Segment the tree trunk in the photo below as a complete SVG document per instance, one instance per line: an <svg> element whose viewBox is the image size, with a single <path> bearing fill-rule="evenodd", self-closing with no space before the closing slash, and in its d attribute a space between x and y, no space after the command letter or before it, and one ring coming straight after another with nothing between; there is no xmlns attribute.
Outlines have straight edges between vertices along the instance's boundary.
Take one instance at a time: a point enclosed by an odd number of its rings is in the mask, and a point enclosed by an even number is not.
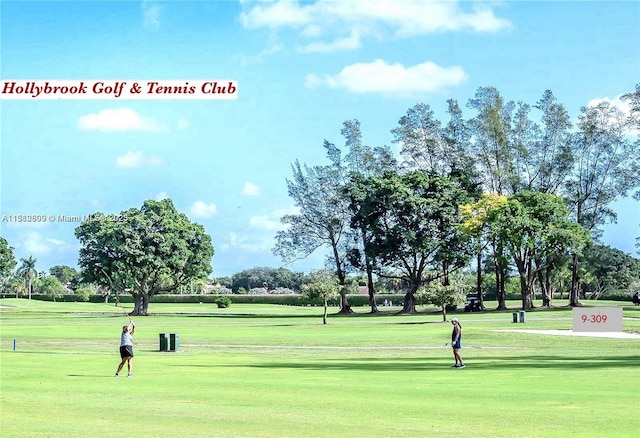
<svg viewBox="0 0 640 438"><path fill-rule="evenodd" d="M578 271L579 263L578 254L573 254L572 268L572 272L571 287L569 294L569 306L574 307L579 307L583 305L579 301L579 276Z"/></svg>
<svg viewBox="0 0 640 438"><path fill-rule="evenodd" d="M413 314L417 313L416 309L416 305L415 292L417 291L417 287L415 287L415 291L413 285L410 290L405 294L403 308L400 313L403 314Z"/></svg>
<svg viewBox="0 0 640 438"><path fill-rule="evenodd" d="M442 305L442 312L443 318L443 322L447 322L446 303L445 305Z"/></svg>
<svg viewBox="0 0 640 438"><path fill-rule="evenodd" d="M133 316L148 316L148 306L150 298L147 293L138 293L133 295L134 301L134 308L131 314Z"/></svg>
<svg viewBox="0 0 640 438"><path fill-rule="evenodd" d="M370 267L370 263L367 262L367 285L369 297L369 301L371 309L371 313L376 313L378 312L375 295L375 290L373 281L372 268Z"/></svg>
<svg viewBox="0 0 640 438"><path fill-rule="evenodd" d="M532 271L532 262L530 259L526 262L521 260L514 260L518 269L521 289L522 306L522 310L529 310L533 308L532 293L532 286L533 282Z"/></svg>
<svg viewBox="0 0 640 438"><path fill-rule="evenodd" d="M506 304L505 283L505 270L502 265L504 264L497 260L496 259L495 265L496 287L496 292L497 296L498 306L496 310L507 310Z"/></svg>
<svg viewBox="0 0 640 438"><path fill-rule="evenodd" d="M544 279L540 273L540 279L539 279L542 289L542 293L543 307L550 308L552 307L553 294L552 277L552 273L553 267L549 264L545 270Z"/></svg>
<svg viewBox="0 0 640 438"><path fill-rule="evenodd" d="M323 325L327 325L327 316L328 310L327 308L328 306L326 298L324 301L324 308L323 321Z"/></svg>
<svg viewBox="0 0 640 438"><path fill-rule="evenodd" d="M480 308L483 310L486 310L483 300L482 276L482 250L479 250L477 254L477 275L476 280L477 294L476 294L480 304Z"/></svg>
<svg viewBox="0 0 640 438"><path fill-rule="evenodd" d="M519 275L521 290L522 310L529 310L531 307L531 296L528 289L527 280L525 273L521 272L520 271Z"/></svg>
<svg viewBox="0 0 640 438"><path fill-rule="evenodd" d="M346 295L346 286L343 285L340 292L340 309L339 314L352 314L354 313L349 304Z"/></svg>

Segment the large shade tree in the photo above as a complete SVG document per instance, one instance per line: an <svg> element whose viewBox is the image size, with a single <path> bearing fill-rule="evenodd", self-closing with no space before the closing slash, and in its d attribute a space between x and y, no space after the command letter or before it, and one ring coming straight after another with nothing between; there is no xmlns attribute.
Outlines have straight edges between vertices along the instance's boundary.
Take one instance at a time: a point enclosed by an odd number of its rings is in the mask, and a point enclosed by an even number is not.
<svg viewBox="0 0 640 438"><path fill-rule="evenodd" d="M14 268L18 264L13 253L13 249L3 237L0 237L0 290L4 290L6 286L9 282L12 276Z"/></svg>
<svg viewBox="0 0 640 438"><path fill-rule="evenodd" d="M350 255L353 249L361 247L363 240L367 239L366 230L362 228L356 230L349 228L350 218L348 200L344 195L344 189L353 175L375 175L395 165L395 161L389 149L385 147L371 147L363 143L360 124L357 120L347 120L343 125L341 133L345 138L345 152L334 144L325 140L324 145L330 164L323 166L312 166L302 165L297 161L292 165L293 178L287 180L289 196L293 199L300 212L282 217L281 221L288 228L277 233L274 254L281 256L286 261L304 258L322 247L329 249L326 266L334 270L342 287L340 294L340 313L352 313L346 294L346 276L354 267ZM367 271L370 302L375 312L373 285L370 267L372 262L365 258L363 265Z"/></svg>
<svg viewBox="0 0 640 438"><path fill-rule="evenodd" d="M456 226L460 219L457 205L470 201L469 194L454 180L420 171L400 175L395 172L386 172L383 177L372 177L360 182L360 196L352 197L353 227L358 229L364 223L372 237L365 243L365 249L376 263L376 272L382 277L402 279L407 286L402 313L416 313L416 293L421 285L437 278L446 279L449 272L468 263L471 249L465 244L468 240ZM424 276L429 268L436 274Z"/></svg>
<svg viewBox="0 0 640 438"><path fill-rule="evenodd" d="M336 171L329 166L303 166L297 160L293 166L293 179L287 181L289 194L299 211L297 214L289 214L282 217L281 221L287 228L276 233L276 244L272 252L288 262L306 258L320 248L324 247L329 249L328 263L335 272L342 287L340 305L340 313L352 313L346 297L346 278L349 265L347 258L348 250L356 244L355 235L348 227L348 214L345 203L342 201Z"/></svg>
<svg viewBox="0 0 640 438"><path fill-rule="evenodd" d="M636 282L640 282L640 260L635 258L618 249L603 245L594 245L584 251L582 267L587 273L585 276L586 280L582 284L583 295L591 299L600 299L604 294L615 291L627 290Z"/></svg>
<svg viewBox="0 0 640 438"><path fill-rule="evenodd" d="M116 293L130 293L134 299L133 315L148 315L149 300L158 293L172 291L194 280L205 278L211 271L211 262L214 252L210 237L201 225L190 222L186 215L178 212L169 198L161 201L146 200L141 208L132 208L121 213L115 221L97 212L91 221L84 222L74 231L81 244L78 264L82 271L83 281L109 287Z"/></svg>
<svg viewBox="0 0 640 438"><path fill-rule="evenodd" d="M499 209L501 205L507 202L507 197L503 195L498 195L494 193L484 193L480 199L473 203L460 205L459 208L462 216L462 220L459 226L461 230L470 236L479 248L477 254L481 259L481 254L487 247L493 249L492 258L494 265L494 272L496 276L496 294L498 303L497 310L506 310L506 295L504 287L505 283L505 271L498 268L507 264L506 252L496 250L501 246L496 243L497 238L490 233L490 228L487 219L488 215L494 210ZM478 267L477 286L479 289L482 281L479 268ZM477 260L477 265L481 265L481 260Z"/></svg>
<svg viewBox="0 0 640 438"><path fill-rule="evenodd" d="M640 139L638 139L633 117L627 117L616 107L605 101L595 106L581 108L578 124L578 132L574 135L573 153L576 159L573 171L565 183L564 194L575 220L594 235L597 240L601 234L601 226L616 219L616 213L610 208L613 202L630 194L640 196ZM572 264L572 281L570 293L570 305L579 307L579 292L581 280L579 274L579 255L574 253Z"/></svg>
<svg viewBox="0 0 640 438"><path fill-rule="evenodd" d="M532 309L532 293L535 282L539 279L538 274L549 267L556 259L568 252L579 254L589 240L589 233L580 225L569 219L569 209L561 198L555 195L526 190L517 193L496 208L490 210L487 216L491 235L501 241L510 254L519 274L523 310ZM542 288L548 306L551 300L546 288Z"/></svg>

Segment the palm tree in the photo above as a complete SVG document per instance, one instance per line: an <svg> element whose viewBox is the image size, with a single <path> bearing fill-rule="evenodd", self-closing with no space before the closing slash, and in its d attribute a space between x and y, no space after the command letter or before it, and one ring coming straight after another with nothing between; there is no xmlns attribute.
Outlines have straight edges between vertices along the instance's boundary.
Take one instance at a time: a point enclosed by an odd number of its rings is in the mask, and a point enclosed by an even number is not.
<svg viewBox="0 0 640 438"><path fill-rule="evenodd" d="M20 260L22 264L18 270L18 274L26 280L28 284L28 296L31 300L32 288L32 280L37 274L35 267L37 260L31 256L27 259L21 258Z"/></svg>

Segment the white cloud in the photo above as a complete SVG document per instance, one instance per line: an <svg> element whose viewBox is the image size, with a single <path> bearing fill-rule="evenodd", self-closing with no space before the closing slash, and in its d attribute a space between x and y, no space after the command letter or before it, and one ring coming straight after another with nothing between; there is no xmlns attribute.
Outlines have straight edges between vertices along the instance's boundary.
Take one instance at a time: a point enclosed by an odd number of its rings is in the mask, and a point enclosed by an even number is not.
<svg viewBox="0 0 640 438"><path fill-rule="evenodd" d="M249 224L251 228L259 230L272 231L278 231L283 230L287 227L279 221L283 216L299 214L300 210L299 207L292 206L285 209L278 209L264 215L250 217Z"/></svg>
<svg viewBox="0 0 640 438"><path fill-rule="evenodd" d="M379 59L370 63L356 63L343 68L341 72L335 75L325 75L321 77L315 74L307 75L307 87L315 87L324 85L334 88L342 88L355 93L379 93L390 96L406 96L418 93L429 93L440 92L449 87L458 85L468 80L468 75L461 66L442 67L432 62L427 62L410 67L406 67L399 63L391 64Z"/></svg>
<svg viewBox="0 0 640 438"><path fill-rule="evenodd" d="M257 64L261 63L268 57L283 50L283 46L280 44L271 44L270 46L260 52L256 55L251 56L242 54L236 55L235 58L244 66L252 64Z"/></svg>
<svg viewBox="0 0 640 438"><path fill-rule="evenodd" d="M155 193L154 199L157 201L161 201L165 199L168 199L169 197L167 193L163 191L156 194Z"/></svg>
<svg viewBox="0 0 640 438"><path fill-rule="evenodd" d="M55 247L63 246L65 242L57 239L44 238L39 232L31 232L27 233L21 245L25 252L34 256L50 254Z"/></svg>
<svg viewBox="0 0 640 438"><path fill-rule="evenodd" d="M85 130L96 130L105 132L114 131L158 131L160 132L167 131L167 126L151 118L142 117L135 111L129 108L123 107L116 109L107 109L103 110L98 113L93 113L80 117L78 121L78 127Z"/></svg>
<svg viewBox="0 0 640 438"><path fill-rule="evenodd" d="M225 250L234 249L238 249L244 252L257 253L270 253L274 243L272 237L261 239L253 239L247 235L239 235L234 232L230 232L227 241L221 244L221 249Z"/></svg>
<svg viewBox="0 0 640 438"><path fill-rule="evenodd" d="M201 201L195 201L191 206L189 211L192 216L198 218L209 218L213 216L217 213L217 206L213 203L206 204L205 202Z"/></svg>
<svg viewBox="0 0 640 438"><path fill-rule="evenodd" d="M148 28L152 28L156 29L160 27L160 14L162 10L162 6L157 4L151 4L151 2L147 0L143 0L141 7L143 14L143 25Z"/></svg>
<svg viewBox="0 0 640 438"><path fill-rule="evenodd" d="M304 53L326 53L351 50L356 49L361 47L361 42L360 33L354 30L349 36L345 37L337 38L331 43L319 42L315 42L307 45L299 50Z"/></svg>
<svg viewBox="0 0 640 438"><path fill-rule="evenodd" d="M296 1L278 1L274 2L264 2L265 4L260 4L255 6L248 12L241 13L241 20L245 28L256 28L263 27L276 28L284 26L298 26L307 24L311 21L311 17L314 7L300 7Z"/></svg>
<svg viewBox="0 0 640 438"><path fill-rule="evenodd" d="M269 215L263 215L261 216L255 216L251 217L249 221L249 225L253 228L257 229L262 230L274 231L283 229L283 225L280 221L273 218L269 217Z"/></svg>
<svg viewBox="0 0 640 438"><path fill-rule="evenodd" d="M159 156L145 156L142 151L137 151L133 152L129 151L124 155L116 158L116 162L115 164L117 168L134 168L147 167L158 166L164 164L164 160Z"/></svg>
<svg viewBox="0 0 640 438"><path fill-rule="evenodd" d="M361 0L319 0L313 3L282 0L258 3L248 3L241 15L241 20L245 28L251 29L265 27L272 29L287 28L299 29L301 38L319 38L326 35L334 42L314 41L305 46L304 52L325 52L360 48L360 36L372 36L379 38L387 36L406 37L444 31L470 30L477 32L494 32L511 27L510 21L496 16L493 9L488 4L467 6L471 3L451 0L428 1L388 0L367 1Z"/></svg>
<svg viewBox="0 0 640 438"><path fill-rule="evenodd" d="M245 182L241 191L241 195L248 196L256 196L260 195L261 191L260 187L257 185L251 182L247 181L248 182Z"/></svg>
<svg viewBox="0 0 640 438"><path fill-rule="evenodd" d="M598 98L593 99L588 102L587 107L594 107L603 102L606 102L616 109L620 112L624 119L628 119L631 115L631 107L630 102L621 100L622 94L620 94L612 99L608 97ZM626 132L633 135L640 135L640 131L636 129L628 128ZM619 123L613 118L608 122L613 123Z"/></svg>
<svg viewBox="0 0 640 438"><path fill-rule="evenodd" d="M180 119L177 123L177 128L180 130L185 130L189 127L189 123L188 121L184 119Z"/></svg>

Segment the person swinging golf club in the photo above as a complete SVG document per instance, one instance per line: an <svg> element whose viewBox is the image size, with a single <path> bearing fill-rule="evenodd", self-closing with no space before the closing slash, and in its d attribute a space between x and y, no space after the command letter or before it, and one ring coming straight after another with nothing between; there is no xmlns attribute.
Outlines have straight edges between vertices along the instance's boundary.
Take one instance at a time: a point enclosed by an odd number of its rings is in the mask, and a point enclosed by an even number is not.
<svg viewBox="0 0 640 438"><path fill-rule="evenodd" d="M455 363L451 368L464 368L465 366L459 353L461 346L461 338L462 336L461 325L458 318L452 318L451 321L453 328L451 340L451 346L453 350L453 354L455 359Z"/></svg>
<svg viewBox="0 0 640 438"><path fill-rule="evenodd" d="M134 356L133 349L133 336L135 329L135 323L130 319L129 325L123 326L121 336L120 347L120 351L121 361L117 369L115 376L118 377L120 372L126 362L128 370L128 377L132 377L132 361Z"/></svg>

